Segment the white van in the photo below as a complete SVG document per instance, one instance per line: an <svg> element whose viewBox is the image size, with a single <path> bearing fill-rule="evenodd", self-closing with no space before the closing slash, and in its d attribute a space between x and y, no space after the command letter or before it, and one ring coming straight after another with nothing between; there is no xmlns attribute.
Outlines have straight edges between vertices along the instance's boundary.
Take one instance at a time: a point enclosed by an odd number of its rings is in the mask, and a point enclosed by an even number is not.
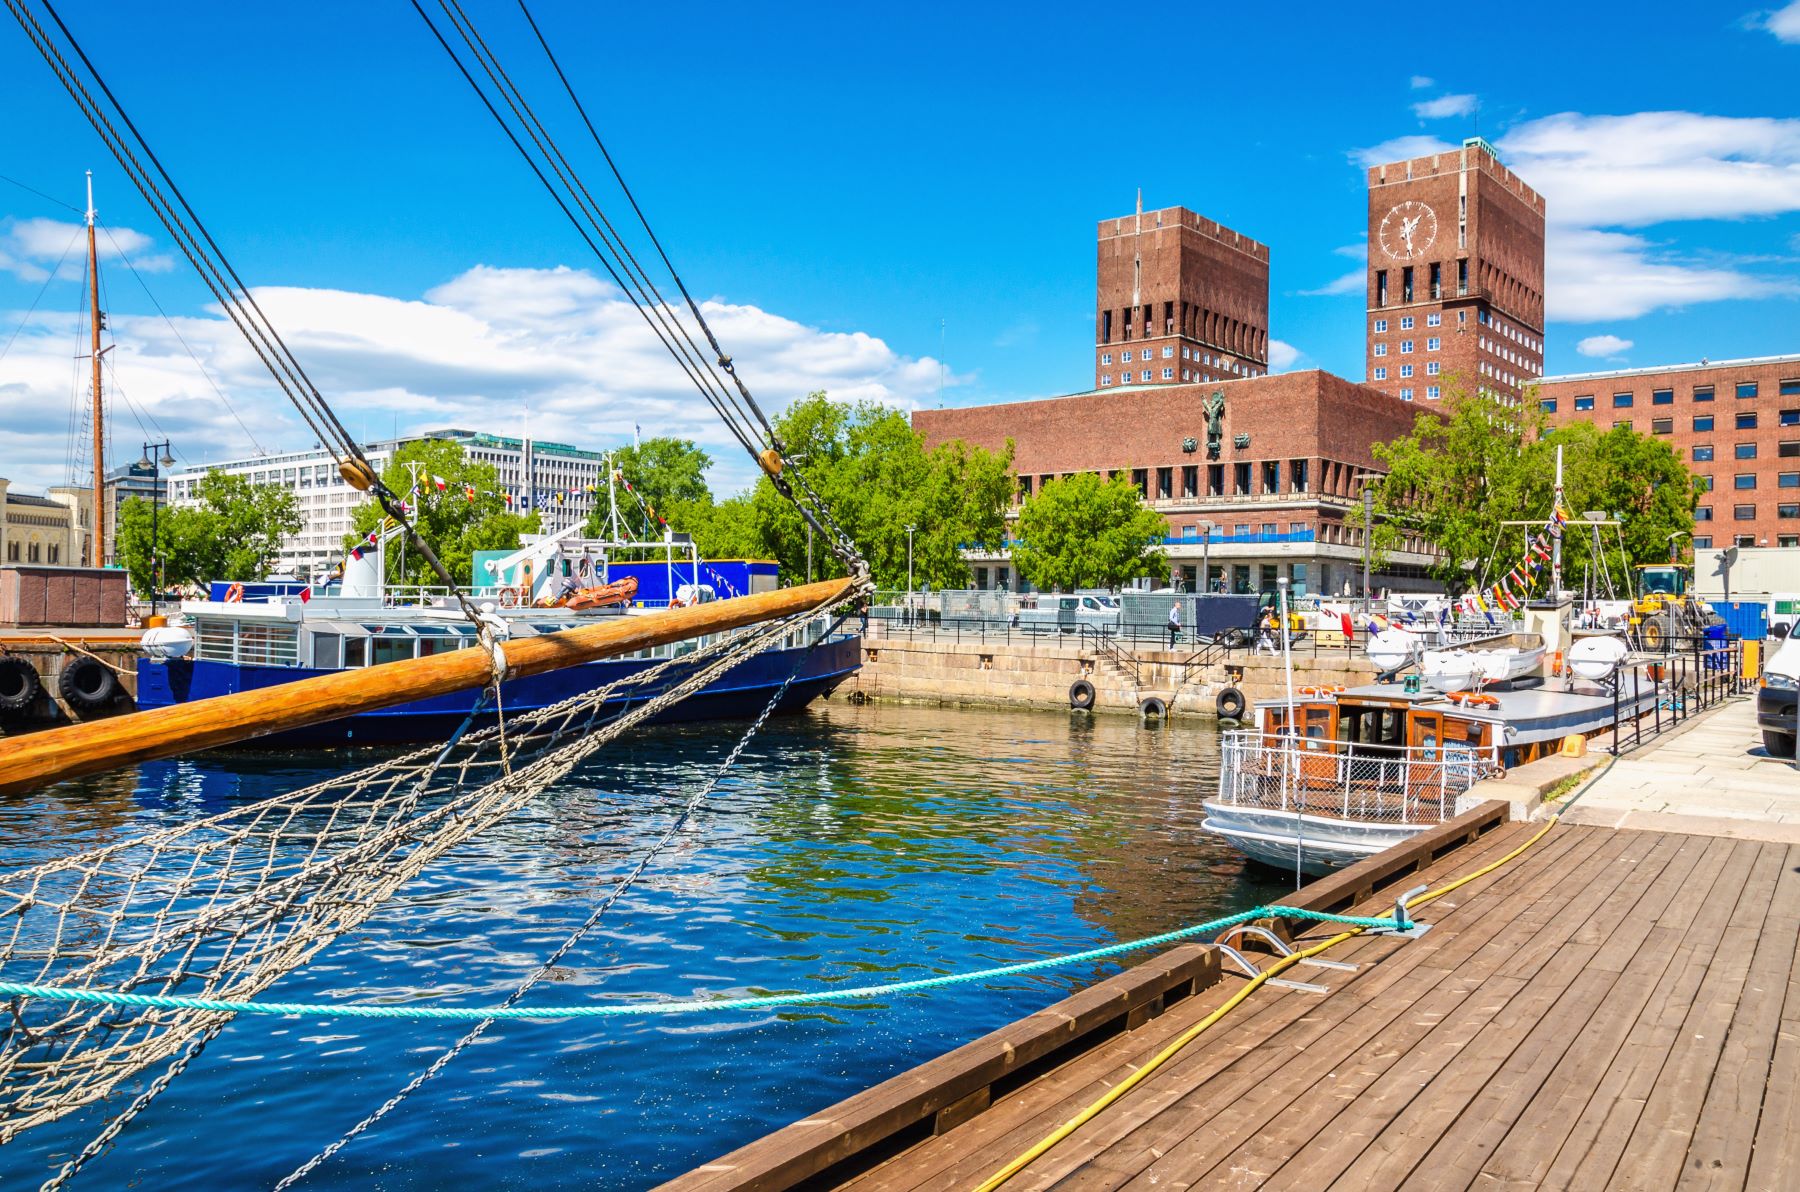
<svg viewBox="0 0 1800 1192"><path fill-rule="evenodd" d="M1800 700L1800 635L1790 635L1774 648L1765 662L1757 699L1757 718L1767 752L1775 757L1791 758L1795 757L1797 728L1796 722L1797 704Z"/></svg>

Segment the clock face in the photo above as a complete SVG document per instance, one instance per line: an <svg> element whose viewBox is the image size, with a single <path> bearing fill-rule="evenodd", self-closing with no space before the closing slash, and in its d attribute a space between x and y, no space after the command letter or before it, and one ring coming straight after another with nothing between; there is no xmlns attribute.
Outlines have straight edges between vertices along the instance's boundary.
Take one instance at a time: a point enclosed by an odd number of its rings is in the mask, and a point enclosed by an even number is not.
<svg viewBox="0 0 1800 1192"><path fill-rule="evenodd" d="M1434 211L1425 203L1414 200L1401 203L1394 207L1383 217L1379 229L1380 248L1391 258L1397 260L1411 260L1419 258L1431 247L1437 233L1437 221Z"/></svg>

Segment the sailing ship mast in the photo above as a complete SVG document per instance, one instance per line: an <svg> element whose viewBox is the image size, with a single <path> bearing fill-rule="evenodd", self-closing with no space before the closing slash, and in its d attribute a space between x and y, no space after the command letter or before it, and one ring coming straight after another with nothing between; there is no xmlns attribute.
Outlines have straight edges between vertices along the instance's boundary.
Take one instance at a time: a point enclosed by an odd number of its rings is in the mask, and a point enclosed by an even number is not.
<svg viewBox="0 0 1800 1192"><path fill-rule="evenodd" d="M88 170L86 220L89 283L92 379L91 387L92 473L92 536L89 557L90 566L97 568L105 566L104 439L101 330L103 325L98 286L96 231L96 218L92 190L92 173Z"/></svg>

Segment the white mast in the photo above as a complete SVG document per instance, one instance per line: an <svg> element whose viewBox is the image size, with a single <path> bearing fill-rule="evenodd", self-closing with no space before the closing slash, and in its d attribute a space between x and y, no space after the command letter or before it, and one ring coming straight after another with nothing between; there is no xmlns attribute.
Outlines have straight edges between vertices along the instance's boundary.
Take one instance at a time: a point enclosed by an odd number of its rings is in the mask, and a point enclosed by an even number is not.
<svg viewBox="0 0 1800 1192"><path fill-rule="evenodd" d="M1552 573L1551 596L1552 600L1560 599L1563 585L1562 562L1563 537L1559 527L1558 532L1552 534ZM1555 473L1553 507L1553 522L1556 513L1562 509L1564 496L1563 477L1563 447L1558 444L1555 454Z"/></svg>

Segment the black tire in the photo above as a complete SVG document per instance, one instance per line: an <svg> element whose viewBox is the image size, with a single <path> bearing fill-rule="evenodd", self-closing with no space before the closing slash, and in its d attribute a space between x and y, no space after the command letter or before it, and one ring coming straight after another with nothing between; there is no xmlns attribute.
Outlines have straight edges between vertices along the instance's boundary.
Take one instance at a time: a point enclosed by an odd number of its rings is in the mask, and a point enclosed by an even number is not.
<svg viewBox="0 0 1800 1192"><path fill-rule="evenodd" d="M1069 699L1071 708L1077 710L1089 710L1093 708L1097 697L1096 687L1088 680L1084 678L1076 681L1069 690Z"/></svg>
<svg viewBox="0 0 1800 1192"><path fill-rule="evenodd" d="M29 706L37 697L41 689L41 683L35 670L25 658L0 656L0 711L19 711Z"/></svg>
<svg viewBox="0 0 1800 1192"><path fill-rule="evenodd" d="M113 672L97 660L83 656L76 658L64 666L57 680L58 690L65 701L75 708L86 710L96 710L110 704L118 693L119 686Z"/></svg>
<svg viewBox="0 0 1800 1192"><path fill-rule="evenodd" d="M1643 648L1650 652L1662 652L1668 644L1670 635L1670 623L1667 617L1661 614L1648 617L1643 623L1640 630Z"/></svg>
<svg viewBox="0 0 1800 1192"><path fill-rule="evenodd" d="M1241 720L1247 708L1247 702L1242 692L1238 688L1228 686L1220 691L1216 699L1215 707L1218 715L1221 719Z"/></svg>
<svg viewBox="0 0 1800 1192"><path fill-rule="evenodd" d="M1166 719L1168 715L1167 705L1161 698L1152 696L1144 700L1140 706L1140 717L1145 720L1154 719Z"/></svg>
<svg viewBox="0 0 1800 1192"><path fill-rule="evenodd" d="M1796 735L1764 730L1762 734L1765 749L1770 756L1778 758L1789 759L1794 758L1796 751Z"/></svg>

